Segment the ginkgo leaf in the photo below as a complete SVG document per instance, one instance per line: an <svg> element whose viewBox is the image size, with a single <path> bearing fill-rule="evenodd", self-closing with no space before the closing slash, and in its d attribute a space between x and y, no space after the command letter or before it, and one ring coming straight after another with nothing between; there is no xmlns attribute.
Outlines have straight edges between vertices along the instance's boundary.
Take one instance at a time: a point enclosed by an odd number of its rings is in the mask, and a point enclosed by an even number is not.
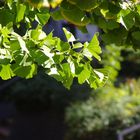
<svg viewBox="0 0 140 140"><path fill-rule="evenodd" d="M0 65L0 76L3 80L7 80L10 79L15 75L12 70L10 66L10 64L6 65Z"/></svg>
<svg viewBox="0 0 140 140"><path fill-rule="evenodd" d="M65 28L63 28L63 30L65 34L66 38L68 42L74 42L76 40L73 34L70 32Z"/></svg>
<svg viewBox="0 0 140 140"><path fill-rule="evenodd" d="M99 55L100 53L101 55L102 50L101 52L101 47L99 46L99 42L97 36L97 32L92 39L87 47L87 48L92 55L98 60L101 61L101 59Z"/></svg>
<svg viewBox="0 0 140 140"><path fill-rule="evenodd" d="M65 1L63 3L62 1L61 8L61 13L64 18L65 19L70 22L74 24L79 26L83 26L87 25L90 21L91 20L87 17L86 12L85 12L81 10L77 7L75 5L71 5L71 4Z"/></svg>

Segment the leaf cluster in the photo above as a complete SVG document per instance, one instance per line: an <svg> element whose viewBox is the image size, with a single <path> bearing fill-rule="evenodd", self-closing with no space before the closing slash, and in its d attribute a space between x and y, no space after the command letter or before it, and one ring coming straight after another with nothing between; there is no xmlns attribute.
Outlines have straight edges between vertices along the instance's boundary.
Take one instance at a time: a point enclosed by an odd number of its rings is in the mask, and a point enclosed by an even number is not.
<svg viewBox="0 0 140 140"><path fill-rule="evenodd" d="M109 1L103 0L82 0L82 2L79 0L63 0L63 1L60 5L60 9L52 13L53 18L57 20L64 19L75 25L81 29L81 30L85 31L86 25L89 24L94 24L98 26L103 32L102 36L101 37L105 44L115 44L118 46L125 46L129 47L132 46L135 48L139 48L140 38L139 39L140 33L140 4L136 1L131 0L127 1L121 0L113 0Z"/></svg>
<svg viewBox="0 0 140 140"><path fill-rule="evenodd" d="M86 83L85 82L89 84L91 88L96 88L104 85L107 79L107 74L106 70L102 69L95 69L91 66L91 62L93 57L100 61L101 48L100 48L97 34L96 33L90 43L86 42L82 44L82 43L78 42L72 34L64 28L64 32L67 40L66 42L62 41L59 37L54 37L52 32L47 35L42 29L50 17L50 13L48 7L43 7L32 5L32 1L12 0L7 0L4 5L0 7L0 77L4 80L9 79L14 76L18 76L26 79L31 78L37 73L38 66L42 66L47 74L53 77L62 83L65 87L69 89L72 84L75 76L80 84ZM35 29L32 25L35 20L38 24ZM21 34L22 23L25 25L24 30L25 31Z"/></svg>

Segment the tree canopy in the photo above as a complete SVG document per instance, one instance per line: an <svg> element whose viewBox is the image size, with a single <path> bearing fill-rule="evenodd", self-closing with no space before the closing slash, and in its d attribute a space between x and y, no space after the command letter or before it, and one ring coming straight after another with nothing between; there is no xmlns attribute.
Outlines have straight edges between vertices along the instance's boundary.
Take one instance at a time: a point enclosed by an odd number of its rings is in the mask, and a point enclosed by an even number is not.
<svg viewBox="0 0 140 140"><path fill-rule="evenodd" d="M25 78L32 78L37 72L39 66L43 67L46 73L62 83L68 90L71 86L74 78L77 78L80 84L87 83L89 84L91 88L96 88L104 85L108 77L108 72L106 68L96 69L94 68L94 64L91 63L93 58L98 59L96 60L101 61L100 55L102 51L98 39L98 33L95 34L90 42L82 43L75 38L67 29L63 28L64 33L66 37L67 41L63 41L58 37L54 37L52 32L46 34L43 30L43 26L48 22L51 16L55 20L66 20L75 25L79 29L84 32L86 32L86 25L90 24L94 24L98 26L102 31L101 38L105 45L109 45L114 44L118 46L124 46L125 48L132 47L135 49L139 49L140 37L140 6L139 2L134 0L130 1L126 0L113 0L109 1L105 0L39 0L8 0L4 1L0 0L0 77L4 80L10 79L14 76L17 76ZM24 23L25 27L25 32L22 31L22 34L19 30ZM38 22L37 28L32 26L32 25L34 21ZM56 9L52 13L51 11L52 7Z"/></svg>

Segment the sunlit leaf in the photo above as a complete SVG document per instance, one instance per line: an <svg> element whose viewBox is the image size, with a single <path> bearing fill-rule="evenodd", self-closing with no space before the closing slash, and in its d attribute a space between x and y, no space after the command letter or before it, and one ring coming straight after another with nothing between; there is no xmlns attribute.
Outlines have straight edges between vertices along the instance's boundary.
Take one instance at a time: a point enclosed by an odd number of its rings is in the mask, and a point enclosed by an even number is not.
<svg viewBox="0 0 140 140"><path fill-rule="evenodd" d="M10 66L10 64L6 65L0 65L0 76L3 80L7 80L12 78L14 75L14 74Z"/></svg>

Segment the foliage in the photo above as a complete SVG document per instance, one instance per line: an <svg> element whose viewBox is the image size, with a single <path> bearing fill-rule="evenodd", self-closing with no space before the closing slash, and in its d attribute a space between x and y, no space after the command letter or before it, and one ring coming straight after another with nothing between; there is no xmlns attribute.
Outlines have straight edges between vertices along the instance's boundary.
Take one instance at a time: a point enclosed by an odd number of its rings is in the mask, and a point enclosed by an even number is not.
<svg viewBox="0 0 140 140"><path fill-rule="evenodd" d="M48 6L56 7L54 6L62 1L47 1L48 5L44 5L45 3L41 1L31 0L27 1L17 0L7 0L1 4L0 13L0 77L4 80L10 79L11 77L16 76L22 77L27 79L33 77L37 72L38 65L44 68L47 74L53 77L62 83L66 88L70 89L74 78L77 77L80 84L87 82L91 88L96 88L104 85L107 78L107 74L106 70L102 69L94 69L91 65L92 58L95 57L99 61L101 60L99 55L101 54L101 49L99 45L98 36L96 33L90 43L86 42L83 44L77 41L71 33L64 28L63 28L67 41L65 42L56 37L53 37L53 33L46 35L42 29L50 17L49 7L45 7ZM32 24L35 20L38 24L36 28L33 28ZM24 30L20 31L22 29L22 25L25 25Z"/></svg>
<svg viewBox="0 0 140 140"><path fill-rule="evenodd" d="M95 91L93 91L93 96L89 98L86 102L78 102L74 103L67 109L66 114L66 121L68 125L68 128L67 135L66 139L85 139L93 139L96 134L102 135L102 131L108 133L109 137L108 139L115 139L117 131L118 131L129 126L134 124L140 121L140 96L139 92L140 88L140 79L137 81L133 79L128 79L127 83L118 88L111 86L113 87L107 87L101 88ZM113 133L115 136L114 138L110 137ZM94 138L99 140L99 137Z"/></svg>
<svg viewBox="0 0 140 140"><path fill-rule="evenodd" d="M92 57L100 61L101 48L100 48L97 34L96 33L90 43L85 42L83 44L77 41L71 33L65 29L63 29L67 39L67 41L65 42L56 37L53 37L53 33L46 35L42 30L43 27L48 21L51 16L56 20L60 20L64 19L73 24L83 31L86 32L86 25L90 24L94 24L98 26L102 31L101 38L106 45L110 45L114 44L118 46L123 46L126 48L130 48L131 46L136 49L139 48L139 44L140 40L139 36L140 34L140 5L138 1L132 0L127 1L121 0L114 0L110 1L102 0L82 0L82 2L79 0L11 0L1 1L0 6L0 68L0 77L4 80L9 79L14 76L19 76L27 79L33 77L37 72L38 66L42 66L46 71L47 74L53 77L62 83L66 88L70 89L71 86L75 77L78 78L78 82L81 84L85 82L89 84L91 88L95 88L100 87L104 85L107 79L108 75L107 71L103 69L96 69L91 66ZM36 28L33 28L32 24L35 20L38 24ZM51 13L49 9L59 7ZM115 74L115 72L110 72L114 70L110 68L108 72ZM24 25L24 30L22 30L22 25Z"/></svg>
<svg viewBox="0 0 140 140"><path fill-rule="evenodd" d="M85 28L86 25L90 23L93 24L97 25L100 29L102 29L103 33L101 36L102 40L107 44L114 44L114 43L119 46L123 45L128 47L132 46L135 48L139 48L139 44L140 38L139 39L140 29L140 6L139 2L132 0L126 0L128 1L122 0L113 0L109 1L105 0L82 0L82 2L79 0L63 0L60 6L59 10L55 11L52 15L53 15L54 19L62 19L62 18L72 23L77 26L81 26L81 28Z"/></svg>

